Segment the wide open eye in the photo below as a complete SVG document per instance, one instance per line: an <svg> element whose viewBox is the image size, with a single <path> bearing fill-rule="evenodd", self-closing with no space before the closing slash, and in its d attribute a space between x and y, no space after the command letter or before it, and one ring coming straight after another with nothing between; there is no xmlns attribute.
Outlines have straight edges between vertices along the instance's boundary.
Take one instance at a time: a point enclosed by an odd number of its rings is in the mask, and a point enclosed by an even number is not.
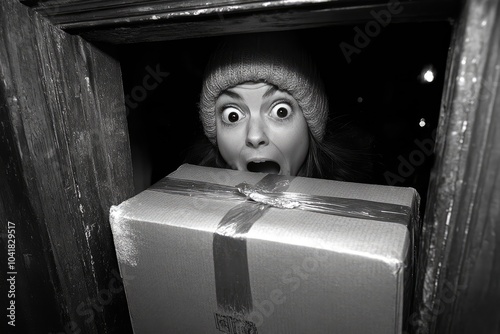
<svg viewBox="0 0 500 334"><path fill-rule="evenodd" d="M271 117L278 119L285 119L289 117L292 113L292 107L287 103L283 102L279 103L274 106L273 107L271 111Z"/></svg>
<svg viewBox="0 0 500 334"><path fill-rule="evenodd" d="M230 124L238 122L244 118L246 117L244 113L234 107L226 107L222 112L222 121L225 123Z"/></svg>

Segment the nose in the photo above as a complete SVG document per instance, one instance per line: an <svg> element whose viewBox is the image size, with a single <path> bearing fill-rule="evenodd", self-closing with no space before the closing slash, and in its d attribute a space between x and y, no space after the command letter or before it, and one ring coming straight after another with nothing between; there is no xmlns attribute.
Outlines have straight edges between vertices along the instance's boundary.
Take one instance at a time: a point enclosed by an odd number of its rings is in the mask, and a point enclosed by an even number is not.
<svg viewBox="0 0 500 334"><path fill-rule="evenodd" d="M262 122L259 117L252 117L248 123L246 143L247 147L257 148L260 146L264 146L268 145L269 141L266 132L265 126Z"/></svg>

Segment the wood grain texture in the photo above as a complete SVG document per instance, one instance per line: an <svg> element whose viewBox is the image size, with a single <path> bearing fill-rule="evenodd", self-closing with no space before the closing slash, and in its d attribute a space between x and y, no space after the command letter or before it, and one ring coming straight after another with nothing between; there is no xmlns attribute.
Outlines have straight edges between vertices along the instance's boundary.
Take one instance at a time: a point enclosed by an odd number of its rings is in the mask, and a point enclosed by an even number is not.
<svg viewBox="0 0 500 334"><path fill-rule="evenodd" d="M7 0L0 3L0 118L1 132L0 139L1 193L0 220L3 233L7 221L14 222L19 228L16 241L20 283L23 289L17 296L19 315L16 329L23 333L75 332L90 333L126 333L130 331L130 324L122 285L119 280L118 269L108 218L110 206L121 202L133 194L131 164L119 62L78 37L71 36L54 27L45 19L17 1Z"/></svg>
<svg viewBox="0 0 500 334"><path fill-rule="evenodd" d="M48 1L28 1L24 2L49 19L57 26L71 33L80 35L87 40L117 44L170 40L238 33L272 31L319 27L327 25L364 23L375 19L373 12L386 11L390 3L404 9L391 17L392 22L443 20L451 20L456 16L457 0L384 1L356 0L284 1L142 1L134 0L122 1L114 0L102 1L50 0Z"/></svg>
<svg viewBox="0 0 500 334"><path fill-rule="evenodd" d="M417 290L417 305L410 322L419 333L500 333L500 327L500 244L500 172L500 6L496 0L467 0L460 21L456 28L449 61L447 84L445 88L437 138L436 153L438 157L431 181L424 225L420 267L421 275Z"/></svg>

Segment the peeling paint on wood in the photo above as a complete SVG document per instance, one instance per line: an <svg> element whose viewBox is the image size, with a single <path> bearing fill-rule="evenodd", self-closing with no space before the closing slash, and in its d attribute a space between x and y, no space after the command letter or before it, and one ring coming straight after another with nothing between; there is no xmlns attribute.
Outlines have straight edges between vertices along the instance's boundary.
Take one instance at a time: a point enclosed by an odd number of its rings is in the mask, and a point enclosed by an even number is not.
<svg viewBox="0 0 500 334"><path fill-rule="evenodd" d="M80 37L72 36L54 27L44 18L14 0L5 0L0 2L0 162L0 222L2 233L7 221L14 221L17 227L16 242L19 263L16 330L25 333L66 332L69 328L87 333L126 333L131 329L123 290L112 295L113 303L102 301L101 291L106 291L118 268L108 220L109 207L133 195L131 165L120 67L116 60L91 45ZM93 301L100 311L87 307Z"/></svg>
<svg viewBox="0 0 500 334"><path fill-rule="evenodd" d="M500 6L497 0L467 0L461 18L455 32L448 65L447 84L445 88L436 144L437 159L430 185L423 232L420 266L421 274L416 290L417 294L415 312L409 322L422 333L496 333L500 331L500 303L500 286L497 282L500 275L500 176L499 171L500 159Z"/></svg>
<svg viewBox="0 0 500 334"><path fill-rule="evenodd" d="M236 1L219 0L215 1L150 1L128 0L85 1L49 0L47 1L23 1L34 9L46 17L58 27L73 34L78 34L88 40L116 44L170 40L238 33L274 31L318 27L337 24L355 24L374 19L372 11L386 10L390 1L384 0L371 1L367 0L355 0L345 1L333 0L255 1L250 0ZM456 14L457 0L421 0L417 1L401 0L397 2L405 9L396 16L392 18L393 22L447 20L453 19Z"/></svg>

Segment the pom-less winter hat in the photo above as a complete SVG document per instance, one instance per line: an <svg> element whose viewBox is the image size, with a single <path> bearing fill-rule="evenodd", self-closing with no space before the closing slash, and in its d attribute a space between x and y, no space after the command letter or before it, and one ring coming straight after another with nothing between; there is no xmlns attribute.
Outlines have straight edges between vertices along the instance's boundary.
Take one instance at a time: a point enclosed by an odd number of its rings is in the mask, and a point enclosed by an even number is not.
<svg viewBox="0 0 500 334"><path fill-rule="evenodd" d="M231 38L218 47L207 64L199 106L200 110L200 116L206 136L214 145L216 141L215 103L220 94L225 90L246 82L264 82L275 86L293 96L301 108L312 135L319 141L323 139L328 113L328 103L319 74L310 58L288 35L274 34L270 33L265 35L248 35L243 37Z"/></svg>

